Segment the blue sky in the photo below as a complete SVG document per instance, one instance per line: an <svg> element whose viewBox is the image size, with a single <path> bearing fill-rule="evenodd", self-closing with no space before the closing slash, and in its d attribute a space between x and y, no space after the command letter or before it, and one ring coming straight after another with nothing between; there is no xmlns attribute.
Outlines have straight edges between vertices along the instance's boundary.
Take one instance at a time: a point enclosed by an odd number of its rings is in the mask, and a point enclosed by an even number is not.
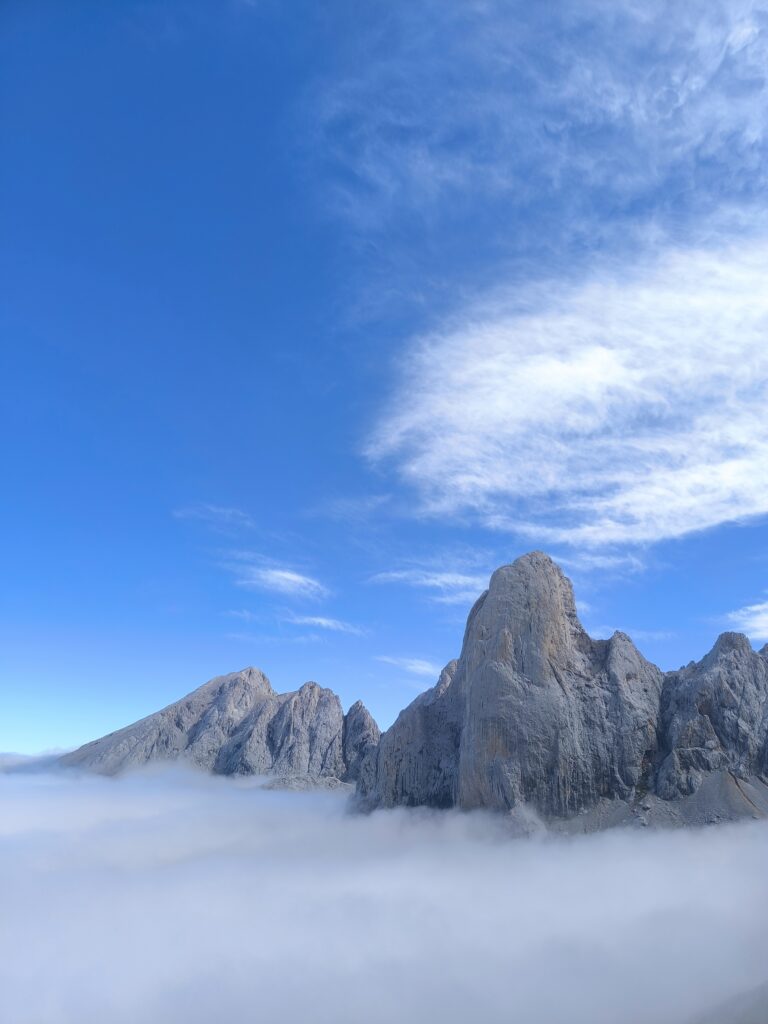
<svg viewBox="0 0 768 1024"><path fill-rule="evenodd" d="M0 621L0 750L34 751L77 744L157 709L215 674L258 664L281 691L312 678L338 691L345 705L362 697L384 726L458 651L467 610L493 568L534 547L560 558L575 582L585 625L597 636L621 627L664 669L704 655L721 629L745 628L757 645L768 639L768 231L765 196L768 161L768 4L757 2L436 3L174 2L68 3L8 0L0 13L0 339L3 588Z"/></svg>

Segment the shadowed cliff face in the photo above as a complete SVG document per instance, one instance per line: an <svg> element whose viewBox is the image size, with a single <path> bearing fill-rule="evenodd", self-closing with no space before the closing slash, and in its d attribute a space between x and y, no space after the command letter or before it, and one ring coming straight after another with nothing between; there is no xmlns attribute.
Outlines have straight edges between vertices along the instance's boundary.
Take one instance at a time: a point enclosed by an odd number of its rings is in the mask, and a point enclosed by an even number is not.
<svg viewBox="0 0 768 1024"><path fill-rule="evenodd" d="M526 807L547 818L564 818L599 809L598 817L584 819L584 828L636 819L643 824L709 821L768 812L768 789L759 778L768 770L768 658L753 651L746 637L726 633L703 662L667 676L643 658L628 636L618 632L607 641L591 640L577 618L571 583L551 559L537 551L497 570L469 616L460 659L446 668L437 686L404 710L362 769L359 785L360 801L365 808L398 804L508 809ZM698 798L681 807L671 805L700 791Z"/></svg>

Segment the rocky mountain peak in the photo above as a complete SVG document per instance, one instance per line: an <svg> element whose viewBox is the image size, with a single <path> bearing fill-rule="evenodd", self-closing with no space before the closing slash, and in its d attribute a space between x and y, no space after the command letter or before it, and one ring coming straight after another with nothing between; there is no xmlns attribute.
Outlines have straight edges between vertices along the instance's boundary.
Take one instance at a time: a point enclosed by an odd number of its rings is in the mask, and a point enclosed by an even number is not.
<svg viewBox="0 0 768 1024"><path fill-rule="evenodd" d="M552 677L552 671L564 671L572 663L583 659L589 642L577 616L572 584L550 557L540 552L533 552L495 570L491 578L488 590L473 608L468 621L461 658L470 674L482 662L493 660L505 663L535 684Z"/></svg>
<svg viewBox="0 0 768 1024"><path fill-rule="evenodd" d="M362 701L356 701L344 717L343 732L343 754L346 768L345 781L356 781L359 776L361 765L370 752L375 749L379 742L381 734L377 724Z"/></svg>
<svg viewBox="0 0 768 1024"><path fill-rule="evenodd" d="M754 652L750 641L745 634L737 632L728 631L719 635L712 649L707 657L711 659L717 659L734 655L751 656Z"/></svg>
<svg viewBox="0 0 768 1024"><path fill-rule="evenodd" d="M338 695L314 682L307 682L298 690L283 694L276 693L265 675L258 668L251 667L210 680L177 702L136 723L82 747L60 759L63 764L111 774L157 761L180 760L220 774L273 774L288 782L299 780L312 785L355 776L359 762L379 736L378 727L363 706L353 714L355 741L348 749L353 760L351 776L344 749L345 719Z"/></svg>
<svg viewBox="0 0 768 1024"><path fill-rule="evenodd" d="M196 695L209 696L215 693L222 695L230 694L236 691L249 695L266 694L272 694L274 691L269 680L261 670L255 667L248 667L241 670L216 677L203 684L183 699L190 700Z"/></svg>
<svg viewBox="0 0 768 1024"><path fill-rule="evenodd" d="M459 663L433 689L412 703L382 737L375 767L361 773L361 794L370 804L421 803L509 809L525 802L543 814L562 815L576 812L605 796L626 796L640 782L655 748L655 714L662 683L662 673L645 661L628 638L619 636L610 641L591 641L578 620L571 583L549 556L535 551L493 572L488 590L471 610Z"/></svg>

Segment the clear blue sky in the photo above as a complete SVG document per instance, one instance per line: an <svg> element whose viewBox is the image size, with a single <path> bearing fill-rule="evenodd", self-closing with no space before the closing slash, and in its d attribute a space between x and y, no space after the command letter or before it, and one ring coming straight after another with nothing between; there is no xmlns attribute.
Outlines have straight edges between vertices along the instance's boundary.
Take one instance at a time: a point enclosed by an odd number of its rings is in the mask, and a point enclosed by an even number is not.
<svg viewBox="0 0 768 1024"><path fill-rule="evenodd" d="M97 3L5 0L0 11L0 373L2 593L0 612L0 750L31 751L77 744L159 708L214 675L257 664L281 691L313 679L338 691L345 705L361 697L384 726L459 651L466 611L494 567L536 546L561 559L574 579L585 625L597 636L621 627L665 669L702 656L723 628L746 628L757 645L768 639L768 237L765 196L768 172L768 7L760 2L481 3L230 0Z"/></svg>

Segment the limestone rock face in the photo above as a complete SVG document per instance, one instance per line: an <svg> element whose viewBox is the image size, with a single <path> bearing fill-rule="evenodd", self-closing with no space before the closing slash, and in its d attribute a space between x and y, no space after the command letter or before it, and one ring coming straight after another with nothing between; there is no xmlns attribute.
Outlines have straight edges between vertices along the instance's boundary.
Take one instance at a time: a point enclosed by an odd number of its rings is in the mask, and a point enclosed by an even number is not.
<svg viewBox="0 0 768 1024"><path fill-rule="evenodd" d="M728 770L741 780L768 774L768 648L756 654L745 635L724 632L704 660L667 675L661 703L661 725L663 753L656 784L657 794L666 800L696 793L706 773Z"/></svg>
<svg viewBox="0 0 768 1024"><path fill-rule="evenodd" d="M370 752L376 748L379 742L381 734L377 724L365 706L360 700L353 704L344 718L342 742L342 750L345 769L344 781L355 782L359 777L361 765Z"/></svg>
<svg viewBox="0 0 768 1024"><path fill-rule="evenodd" d="M446 669L436 687L413 702L382 737L377 753L364 767L358 787L364 806L391 806L396 803L507 809L524 803L546 816L565 816L589 807L604 797L627 798L652 769L657 744L656 727L663 674L641 656L627 636L617 633L608 641L592 641L577 619L571 584L551 559L537 551L497 570L469 617L460 659Z"/></svg>
<svg viewBox="0 0 768 1024"><path fill-rule="evenodd" d="M402 712L393 726L382 735L379 744L363 762L358 781L358 792L366 806L425 805L436 807L450 807L454 805L458 770L458 755L463 717L463 706L455 695L447 695L459 662L454 660L444 668L435 687L423 693Z"/></svg>
<svg viewBox="0 0 768 1024"><path fill-rule="evenodd" d="M180 759L218 774L271 774L282 778L310 780L345 779L348 774L344 746L345 718L337 694L310 681L295 692L278 695L260 670L250 668L211 680L180 701L132 725L86 745L60 759L61 764L111 774L154 762ZM377 727L363 706L355 706L350 747L355 771L360 757L377 736Z"/></svg>
<svg viewBox="0 0 768 1024"><path fill-rule="evenodd" d="M342 744L343 712L339 699L331 690L320 687L317 683L308 682L294 693L276 695L265 701L257 703L245 716L235 731L220 749L213 766L217 774L264 774L324 776L342 777L345 773Z"/></svg>
<svg viewBox="0 0 768 1024"><path fill-rule="evenodd" d="M435 686L415 699L383 735L362 703L356 702L345 716L337 695L311 681L292 693L277 694L261 671L251 668L214 679L167 708L61 758L61 763L110 774L156 761L181 759L218 774L272 774L274 786L356 786L361 807L423 806L513 810L525 827L539 817L567 830L587 830L625 824L699 824L748 816L768 818L768 644L757 653L743 635L726 632L703 660L666 675L643 658L627 635L617 632L609 640L592 640L578 621L571 583L548 556L535 552L497 570L469 614L460 658L447 664Z"/></svg>
<svg viewBox="0 0 768 1024"><path fill-rule="evenodd" d="M268 680L258 669L249 668L242 671L215 678L166 708L131 725L85 745L60 759L62 764L90 769L105 774L114 774L124 769L162 760L172 760L182 756L201 768L212 769L222 745L233 733L244 717L256 706L268 703L276 696Z"/></svg>

